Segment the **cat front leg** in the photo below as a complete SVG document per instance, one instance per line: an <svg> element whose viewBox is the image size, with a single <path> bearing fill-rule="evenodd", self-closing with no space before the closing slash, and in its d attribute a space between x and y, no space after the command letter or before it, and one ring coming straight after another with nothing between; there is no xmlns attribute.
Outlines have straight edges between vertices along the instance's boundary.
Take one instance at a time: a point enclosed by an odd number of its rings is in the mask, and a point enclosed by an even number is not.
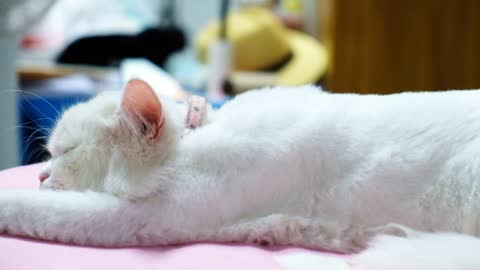
<svg viewBox="0 0 480 270"><path fill-rule="evenodd" d="M237 222L236 224L224 227L214 236L219 242L233 242L250 243L265 246L291 245L317 249L321 249L344 253L358 252L364 248L355 241L358 235L351 230L347 229L341 229L339 225L319 219L314 219L297 216L293 216L280 214L275 214L258 218L251 220Z"/></svg>
<svg viewBox="0 0 480 270"><path fill-rule="evenodd" d="M136 210L136 205L129 201L120 199L111 195L93 192L55 191L23 190L0 190L0 233L46 240L85 245L117 247L122 246L130 246L140 244L136 234L144 225Z"/></svg>

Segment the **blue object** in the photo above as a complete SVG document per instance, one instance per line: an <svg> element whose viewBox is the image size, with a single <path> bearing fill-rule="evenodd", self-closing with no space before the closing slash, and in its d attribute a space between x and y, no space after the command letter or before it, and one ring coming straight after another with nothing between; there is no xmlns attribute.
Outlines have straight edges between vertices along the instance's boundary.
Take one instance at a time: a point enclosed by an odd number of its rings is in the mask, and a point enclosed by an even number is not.
<svg viewBox="0 0 480 270"><path fill-rule="evenodd" d="M48 158L48 154L45 149L45 145L50 132L61 113L67 108L76 103L87 100L93 96L82 94L55 96L39 96L27 93L22 95L18 101L19 107L21 137L20 141L22 164L30 164L43 161Z"/></svg>

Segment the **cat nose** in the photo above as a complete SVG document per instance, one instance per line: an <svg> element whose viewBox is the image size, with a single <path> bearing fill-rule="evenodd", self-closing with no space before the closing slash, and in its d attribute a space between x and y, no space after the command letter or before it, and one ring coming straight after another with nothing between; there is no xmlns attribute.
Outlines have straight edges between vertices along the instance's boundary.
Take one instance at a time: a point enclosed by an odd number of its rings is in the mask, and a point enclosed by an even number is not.
<svg viewBox="0 0 480 270"><path fill-rule="evenodd" d="M50 175L46 172L41 172L39 175L39 179L41 184L42 183L47 179L48 179Z"/></svg>
<svg viewBox="0 0 480 270"><path fill-rule="evenodd" d="M39 176L39 180L41 184L50 177L51 165L51 161L48 161L45 166L40 172Z"/></svg>

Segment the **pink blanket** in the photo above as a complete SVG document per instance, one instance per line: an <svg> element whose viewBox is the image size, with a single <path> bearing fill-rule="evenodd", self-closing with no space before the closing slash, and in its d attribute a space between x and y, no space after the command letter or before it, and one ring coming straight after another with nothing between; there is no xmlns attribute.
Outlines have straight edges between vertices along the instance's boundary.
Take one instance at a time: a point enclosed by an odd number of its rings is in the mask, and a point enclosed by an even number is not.
<svg viewBox="0 0 480 270"><path fill-rule="evenodd" d="M238 245L196 244L177 247L107 249L73 246L4 236L0 236L0 270L20 270L43 269L55 270L98 269L132 270L153 269L227 269L231 270L242 269L284 270L307 269L325 270L348 269L342 258L331 254L294 248L268 250L256 247ZM41 164L21 167L0 171L0 189L11 188L37 188L39 183L37 177Z"/></svg>

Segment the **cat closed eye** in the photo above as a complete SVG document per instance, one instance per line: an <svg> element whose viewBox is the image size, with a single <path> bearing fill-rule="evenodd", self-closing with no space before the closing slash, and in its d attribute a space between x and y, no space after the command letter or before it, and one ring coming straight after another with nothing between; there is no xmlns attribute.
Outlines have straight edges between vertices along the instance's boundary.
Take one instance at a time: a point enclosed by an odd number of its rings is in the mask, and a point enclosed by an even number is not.
<svg viewBox="0 0 480 270"><path fill-rule="evenodd" d="M52 157L56 157L64 155L70 152L76 148L76 146L71 146L73 147L61 147L55 148L51 151L49 151Z"/></svg>
<svg viewBox="0 0 480 270"><path fill-rule="evenodd" d="M76 148L74 147L69 147L67 148L61 152L61 154L65 154L72 151L72 150Z"/></svg>

